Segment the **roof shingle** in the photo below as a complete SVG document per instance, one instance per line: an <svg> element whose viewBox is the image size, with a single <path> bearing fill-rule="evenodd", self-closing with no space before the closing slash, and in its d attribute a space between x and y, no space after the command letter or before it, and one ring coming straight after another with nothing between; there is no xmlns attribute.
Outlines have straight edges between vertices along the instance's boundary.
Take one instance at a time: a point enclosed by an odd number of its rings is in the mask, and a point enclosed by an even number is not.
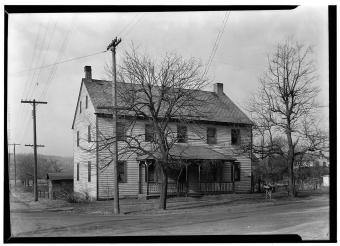
<svg viewBox="0 0 340 246"><path fill-rule="evenodd" d="M243 124L252 124L251 120L233 103L229 97L224 94L218 95L214 92L202 91L197 91L197 97L202 101L207 102L199 106L201 112L205 112L203 118L202 115L197 115L199 120L215 122ZM110 114L110 111L106 109L98 109L97 106L111 105L112 101L112 86L110 81L90 79L83 79L83 82L88 92L95 109L95 113ZM125 89L131 86L139 86L118 82L117 85L117 91ZM118 105L122 105L121 99L119 97L119 93L117 93L118 97L117 99Z"/></svg>

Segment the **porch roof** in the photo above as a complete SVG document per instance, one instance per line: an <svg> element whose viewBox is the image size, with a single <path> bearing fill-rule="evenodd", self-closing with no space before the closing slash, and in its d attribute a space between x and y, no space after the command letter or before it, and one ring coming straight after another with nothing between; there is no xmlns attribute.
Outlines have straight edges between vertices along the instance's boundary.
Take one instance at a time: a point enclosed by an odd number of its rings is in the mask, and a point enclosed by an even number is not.
<svg viewBox="0 0 340 246"><path fill-rule="evenodd" d="M192 160L227 160L232 161L236 160L236 159L229 155L223 154L205 146L186 145L180 144L176 144L170 149L169 153L171 157L171 158L175 159ZM154 157L158 158L160 156L160 152L157 152L152 155L145 155L139 156L138 155L137 160L150 160L154 159Z"/></svg>

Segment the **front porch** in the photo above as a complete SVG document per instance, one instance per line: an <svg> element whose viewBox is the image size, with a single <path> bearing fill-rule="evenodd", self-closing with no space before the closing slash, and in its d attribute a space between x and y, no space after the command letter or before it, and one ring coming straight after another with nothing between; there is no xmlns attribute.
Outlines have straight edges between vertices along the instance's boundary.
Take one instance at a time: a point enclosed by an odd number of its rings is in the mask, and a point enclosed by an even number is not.
<svg viewBox="0 0 340 246"><path fill-rule="evenodd" d="M168 183L167 192L169 196L187 196L194 195L235 193L235 181L239 180L240 172L240 164L233 158L207 148L195 146L194 150L191 145L188 152L188 148L180 152L180 158L174 160L175 164L170 166L175 167L168 171ZM160 194L161 184L160 173L154 160L150 158L145 158L144 160L140 160L139 164L140 171L139 194L147 196L156 196Z"/></svg>

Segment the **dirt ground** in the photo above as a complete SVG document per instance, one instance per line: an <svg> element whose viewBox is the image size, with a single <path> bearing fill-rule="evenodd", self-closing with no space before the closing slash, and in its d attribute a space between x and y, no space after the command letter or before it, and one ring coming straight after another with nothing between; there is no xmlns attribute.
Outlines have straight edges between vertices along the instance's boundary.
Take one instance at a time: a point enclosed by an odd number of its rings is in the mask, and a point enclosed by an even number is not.
<svg viewBox="0 0 340 246"><path fill-rule="evenodd" d="M285 193L273 193L273 200L264 200L264 194L232 194L205 196L199 198L187 197L172 198L168 199L168 209L165 211L157 209L158 199L145 200L141 199L124 199L120 200L121 215L112 215L113 201L97 201L89 203L73 204L62 201L51 201L43 198L38 202L32 202L32 193L12 192L11 199L11 223L12 235L16 237L72 236L130 236L159 235L227 235L266 234L299 234L303 240L327 240L329 236L329 193L321 192L307 193L297 198L288 198Z"/></svg>

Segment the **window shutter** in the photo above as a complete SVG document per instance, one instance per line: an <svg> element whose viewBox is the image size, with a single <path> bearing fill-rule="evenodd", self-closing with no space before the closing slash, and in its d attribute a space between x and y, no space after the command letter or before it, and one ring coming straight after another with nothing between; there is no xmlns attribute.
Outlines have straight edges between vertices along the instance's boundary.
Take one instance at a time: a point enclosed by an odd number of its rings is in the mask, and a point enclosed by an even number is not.
<svg viewBox="0 0 340 246"><path fill-rule="evenodd" d="M124 161L124 182L127 183L127 161Z"/></svg>
<svg viewBox="0 0 340 246"><path fill-rule="evenodd" d="M89 124L88 129L88 142L91 142L91 127Z"/></svg>
<svg viewBox="0 0 340 246"><path fill-rule="evenodd" d="M77 147L79 147L79 131L77 131Z"/></svg>
<svg viewBox="0 0 340 246"><path fill-rule="evenodd" d="M79 181L79 163L77 163L77 181Z"/></svg>
<svg viewBox="0 0 340 246"><path fill-rule="evenodd" d="M91 182L91 163L92 162L88 161L88 182Z"/></svg>

